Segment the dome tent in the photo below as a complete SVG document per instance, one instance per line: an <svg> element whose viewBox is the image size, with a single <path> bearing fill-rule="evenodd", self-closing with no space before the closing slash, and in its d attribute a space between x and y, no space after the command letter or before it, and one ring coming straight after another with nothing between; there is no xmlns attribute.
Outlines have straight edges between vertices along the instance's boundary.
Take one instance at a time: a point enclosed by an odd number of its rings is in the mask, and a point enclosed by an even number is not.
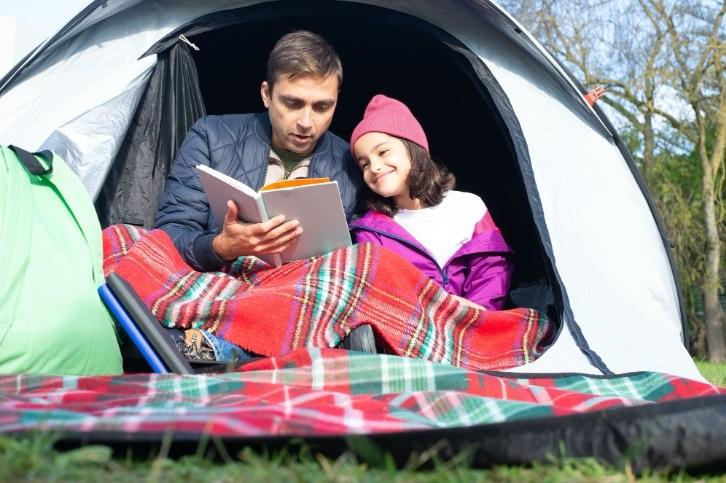
<svg viewBox="0 0 726 483"><path fill-rule="evenodd" d="M187 129L202 113L253 112L261 109L258 92L267 54L277 37L295 28L307 28L323 35L334 45L344 63L345 81L331 130L346 139L371 95L382 92L407 102L426 129L433 153L457 175L459 189L480 193L518 257L513 302L544 309L559 326L553 345L539 360L514 370L522 374L585 373L604 377L637 371L655 371L701 380L685 346L686 334L668 242L631 159L603 114L583 101L582 92L552 57L497 5L486 1L249 2L232 0L210 1L95 1L52 38L33 52L0 82L0 142L56 151L74 168L97 203L100 217L107 223L149 224L169 165ZM200 49L190 48L181 35Z"/></svg>
<svg viewBox="0 0 726 483"><path fill-rule="evenodd" d="M429 134L433 153L458 176L459 189L480 193L518 256L518 285L527 286L544 279L552 292L551 316L565 327L548 353L524 371L553 372L564 370L609 374L640 370L654 370L695 378L699 376L684 347L685 331L666 239L628 157L602 114L593 111L552 58L497 6L484 2L430 2L304 3L265 2L247 6L247 2L95 2L24 61L0 83L0 112L11 113L0 120L1 141L57 151L78 172L100 209L101 220L150 225L168 164L188 128L205 109L207 113L254 112L261 109L258 91L267 54L277 37L294 28L310 28L329 39L344 60L345 78L340 104L330 130L346 138L372 95L382 91L409 103ZM183 33L201 49L191 52L177 37ZM135 137L142 109L170 112L148 114ZM140 152L151 159L142 167ZM149 124L161 132L149 134Z"/></svg>

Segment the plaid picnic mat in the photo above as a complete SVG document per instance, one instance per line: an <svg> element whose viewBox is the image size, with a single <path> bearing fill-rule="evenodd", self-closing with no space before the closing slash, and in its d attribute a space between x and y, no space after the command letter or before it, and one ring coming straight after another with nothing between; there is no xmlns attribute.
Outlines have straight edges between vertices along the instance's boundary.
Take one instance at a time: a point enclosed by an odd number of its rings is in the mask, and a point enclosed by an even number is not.
<svg viewBox="0 0 726 483"><path fill-rule="evenodd" d="M274 268L253 257L242 257L225 272L201 273L195 271L184 262L166 233L160 230L145 231L126 225L115 225L104 230L104 269L107 274L113 271L129 281L157 318L167 327L202 328L255 353L270 356L284 354L303 347L335 347L349 331L362 324L370 324L376 332L379 349L388 353L429 360L471 369L503 369L534 361L542 352L541 344L552 327L549 320L534 310L524 308L501 311L486 311L471 308L455 299L399 255L371 244L363 244Z"/></svg>
<svg viewBox="0 0 726 483"><path fill-rule="evenodd" d="M635 406L691 397L726 394L726 390L703 383L658 373L646 372L608 378L580 375L529 378L473 371L419 359L351 352L337 349L301 349L280 357L260 359L242 367L239 373L188 376L147 374L95 377L34 376L30 375L0 376L0 432L46 430L70 433L99 433L133 437L142 435L162 437L170 432L228 437L259 436L310 436L383 433L407 430L460 427L546 416L557 416L594 411L619 406Z"/></svg>

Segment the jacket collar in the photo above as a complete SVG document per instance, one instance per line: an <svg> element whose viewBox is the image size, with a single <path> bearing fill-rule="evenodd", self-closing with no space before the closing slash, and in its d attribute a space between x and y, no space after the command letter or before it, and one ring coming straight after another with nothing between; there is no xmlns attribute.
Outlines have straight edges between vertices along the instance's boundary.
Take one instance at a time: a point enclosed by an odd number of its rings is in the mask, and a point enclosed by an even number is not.
<svg viewBox="0 0 726 483"><path fill-rule="evenodd" d="M351 223L351 229L372 229L391 234L399 238L402 238L414 244L419 245L415 238L410 234L399 224L391 217L385 214L379 212L373 209L369 209L366 213Z"/></svg>
<svg viewBox="0 0 726 483"><path fill-rule="evenodd" d="M254 131L257 139L269 149L271 145L271 141L272 131L268 111L265 111L254 114ZM331 141L330 134L327 130L318 140L312 154L311 163L311 167L320 158L327 155L330 150L330 145Z"/></svg>
<svg viewBox="0 0 726 483"><path fill-rule="evenodd" d="M493 251L498 252L513 253L511 249L494 223L488 212L475 227L472 239L462 245L452 257L452 259L462 255L476 253ZM363 216L350 223L350 230L367 229L384 234L390 234L397 238L402 239L426 252L425 248L399 224L391 217L370 208Z"/></svg>

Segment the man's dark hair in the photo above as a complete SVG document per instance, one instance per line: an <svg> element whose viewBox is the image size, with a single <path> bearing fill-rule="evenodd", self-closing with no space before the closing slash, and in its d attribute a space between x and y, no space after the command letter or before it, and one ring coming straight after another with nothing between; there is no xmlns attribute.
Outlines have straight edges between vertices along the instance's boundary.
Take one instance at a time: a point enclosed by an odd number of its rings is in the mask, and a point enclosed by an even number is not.
<svg viewBox="0 0 726 483"><path fill-rule="evenodd" d="M339 90L342 85L343 75L342 64L337 54L331 45L319 35L309 31L299 30L284 35L276 42L268 58L266 80L271 90L278 77L285 76L292 78L299 76L308 76L327 77L333 74L337 76Z"/></svg>
<svg viewBox="0 0 726 483"><path fill-rule="evenodd" d="M445 194L455 187L455 176L443 166L436 163L425 149L416 143L399 138L408 151L411 162L411 168L408 175L407 182L411 199L420 199L426 208L437 205L442 201ZM391 217L399 210L392 197L387 198L374 193L366 185L362 203L363 208L367 209L372 208Z"/></svg>

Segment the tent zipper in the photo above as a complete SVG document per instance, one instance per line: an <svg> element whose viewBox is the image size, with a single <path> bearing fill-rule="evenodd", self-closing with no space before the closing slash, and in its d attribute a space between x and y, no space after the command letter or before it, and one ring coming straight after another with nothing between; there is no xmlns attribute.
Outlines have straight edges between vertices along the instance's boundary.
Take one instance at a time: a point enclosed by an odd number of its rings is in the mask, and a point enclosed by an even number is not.
<svg viewBox="0 0 726 483"><path fill-rule="evenodd" d="M196 51L200 51L200 49L193 43L183 34L180 34L178 37L180 41L184 42L194 50Z"/></svg>

